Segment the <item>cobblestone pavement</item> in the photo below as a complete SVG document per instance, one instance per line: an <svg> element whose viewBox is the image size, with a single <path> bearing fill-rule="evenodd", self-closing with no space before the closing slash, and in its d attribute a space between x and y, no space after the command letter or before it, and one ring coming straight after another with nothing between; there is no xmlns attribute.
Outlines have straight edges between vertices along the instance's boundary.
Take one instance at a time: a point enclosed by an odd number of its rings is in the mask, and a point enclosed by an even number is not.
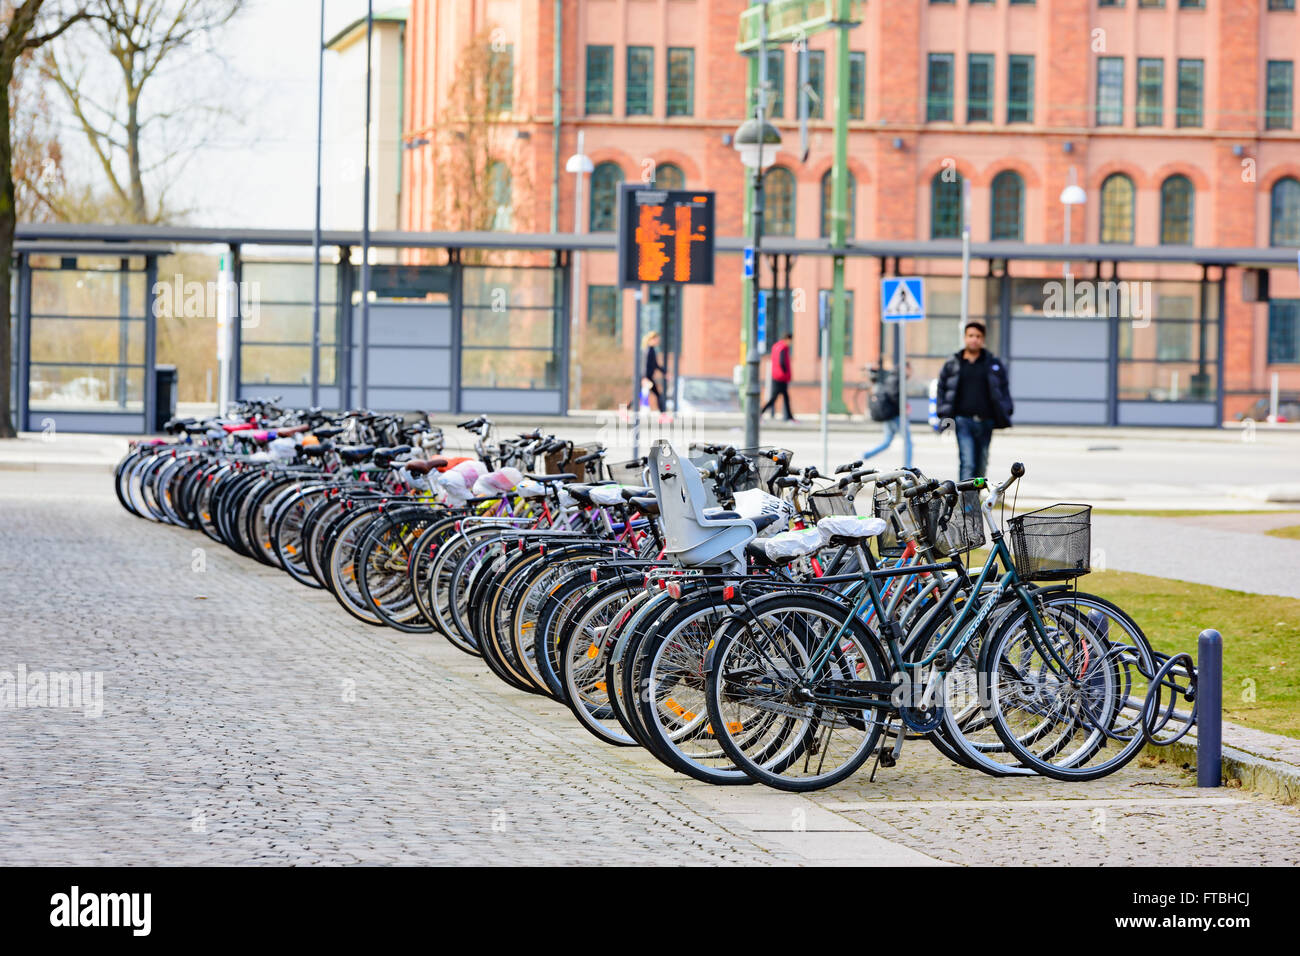
<svg viewBox="0 0 1300 956"><path fill-rule="evenodd" d="M1132 766L1104 781L1072 786L1041 780L999 781L957 769L920 743L871 784L865 772L831 791L804 798L758 788L715 788L672 774L640 750L608 748L582 730L563 707L507 689L478 662L438 640L404 635L354 622L327 593L306 590L276 571L235 556L194 533L144 523L120 510L104 475L0 474L0 598L6 613L0 640L0 670L103 672L103 716L43 706L0 710L0 858L9 864L614 863L1157 863L1176 857L1183 864L1300 862L1300 812L1232 791L1198 791L1187 773L1169 766Z"/></svg>

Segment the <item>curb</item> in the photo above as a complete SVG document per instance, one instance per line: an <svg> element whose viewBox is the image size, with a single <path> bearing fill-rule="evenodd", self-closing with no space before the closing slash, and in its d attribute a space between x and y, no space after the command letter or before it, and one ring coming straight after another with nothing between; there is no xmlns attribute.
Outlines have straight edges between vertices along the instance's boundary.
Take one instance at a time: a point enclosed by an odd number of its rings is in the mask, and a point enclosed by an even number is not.
<svg viewBox="0 0 1300 956"><path fill-rule="evenodd" d="M1221 780L1233 786L1258 793L1284 805L1300 805L1300 767L1269 759L1227 745L1223 746ZM1196 744L1180 741L1166 747L1147 746L1143 752L1164 761L1195 768L1198 756Z"/></svg>
<svg viewBox="0 0 1300 956"><path fill-rule="evenodd" d="M89 462L31 461L0 461L0 471L11 472L93 472L112 474L115 470L116 464Z"/></svg>

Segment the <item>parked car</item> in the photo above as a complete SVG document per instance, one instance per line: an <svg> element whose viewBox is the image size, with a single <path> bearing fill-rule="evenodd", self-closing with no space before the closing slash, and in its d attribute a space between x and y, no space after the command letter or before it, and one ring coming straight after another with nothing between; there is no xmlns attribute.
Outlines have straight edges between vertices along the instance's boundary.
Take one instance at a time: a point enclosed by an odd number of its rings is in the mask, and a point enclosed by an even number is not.
<svg viewBox="0 0 1300 956"><path fill-rule="evenodd" d="M740 413L740 399L736 387L730 379L702 377L677 377L674 407L678 412L692 412L696 413L719 412Z"/></svg>

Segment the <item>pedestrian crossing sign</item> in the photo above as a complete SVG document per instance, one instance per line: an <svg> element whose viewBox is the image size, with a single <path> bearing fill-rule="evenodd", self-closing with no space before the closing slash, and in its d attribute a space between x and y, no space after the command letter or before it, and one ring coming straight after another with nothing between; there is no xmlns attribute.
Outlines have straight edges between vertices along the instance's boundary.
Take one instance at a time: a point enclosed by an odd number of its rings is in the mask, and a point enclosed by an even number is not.
<svg viewBox="0 0 1300 956"><path fill-rule="evenodd" d="M924 298L924 278L917 276L909 277L886 277L882 279L882 319L887 322L918 321L925 319Z"/></svg>

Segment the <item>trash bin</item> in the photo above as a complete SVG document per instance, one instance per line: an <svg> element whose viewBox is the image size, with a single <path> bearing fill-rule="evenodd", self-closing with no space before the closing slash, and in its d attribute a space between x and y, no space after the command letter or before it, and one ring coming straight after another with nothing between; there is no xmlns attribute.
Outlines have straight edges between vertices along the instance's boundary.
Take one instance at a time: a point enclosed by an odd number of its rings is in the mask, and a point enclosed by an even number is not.
<svg viewBox="0 0 1300 956"><path fill-rule="evenodd" d="M167 422L176 416L178 397L178 378L177 367L173 365L156 365L155 370L155 417L152 428L155 433L163 431Z"/></svg>

